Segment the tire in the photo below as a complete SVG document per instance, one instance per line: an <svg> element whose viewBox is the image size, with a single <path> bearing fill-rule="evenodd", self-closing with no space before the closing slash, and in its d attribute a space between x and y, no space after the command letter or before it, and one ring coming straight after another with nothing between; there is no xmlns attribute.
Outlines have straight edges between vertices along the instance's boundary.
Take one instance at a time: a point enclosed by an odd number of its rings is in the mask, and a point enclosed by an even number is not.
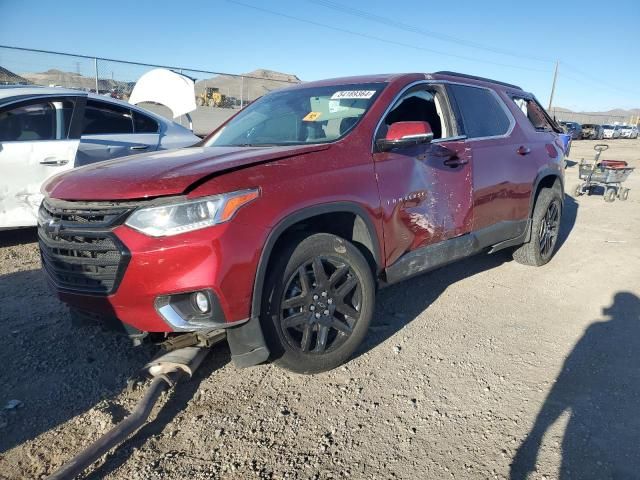
<svg viewBox="0 0 640 480"><path fill-rule="evenodd" d="M574 188L574 196L578 197L579 196L583 195L583 184L577 184Z"/></svg>
<svg viewBox="0 0 640 480"><path fill-rule="evenodd" d="M293 238L278 252L275 262L271 265L263 295L262 318L264 333L272 355L272 359L278 366L294 372L308 374L331 370L348 360L364 339L373 315L375 299L375 282L370 266L360 251L350 242L331 234L319 233L303 238Z"/></svg>
<svg viewBox="0 0 640 480"><path fill-rule="evenodd" d="M621 201L625 201L628 199L629 195L629 189L627 188L623 188L619 196L619 198Z"/></svg>
<svg viewBox="0 0 640 480"><path fill-rule="evenodd" d="M531 237L530 241L517 248L513 253L514 260L522 264L532 266L542 266L549 262L555 251L559 232L562 213L562 204L561 189L555 188L543 188L539 194L533 212L532 218Z"/></svg>
<svg viewBox="0 0 640 480"><path fill-rule="evenodd" d="M617 195L616 189L612 188L607 188L604 194L604 198L605 202L610 202L608 203L614 202Z"/></svg>

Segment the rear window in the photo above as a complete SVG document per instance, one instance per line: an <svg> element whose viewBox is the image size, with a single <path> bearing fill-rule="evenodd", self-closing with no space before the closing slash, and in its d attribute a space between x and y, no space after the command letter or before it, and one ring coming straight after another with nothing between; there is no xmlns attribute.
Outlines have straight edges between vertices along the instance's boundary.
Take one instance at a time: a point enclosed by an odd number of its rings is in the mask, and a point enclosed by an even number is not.
<svg viewBox="0 0 640 480"><path fill-rule="evenodd" d="M554 131L553 127L546 117L544 110L537 102L530 98L518 97L512 97L513 101L526 116L536 131Z"/></svg>
<svg viewBox="0 0 640 480"><path fill-rule="evenodd" d="M498 136L505 135L509 130L511 123L510 119L505 110L496 97L490 90L484 88L461 85L453 85L449 86L461 115L464 127L465 133L468 138L477 138Z"/></svg>

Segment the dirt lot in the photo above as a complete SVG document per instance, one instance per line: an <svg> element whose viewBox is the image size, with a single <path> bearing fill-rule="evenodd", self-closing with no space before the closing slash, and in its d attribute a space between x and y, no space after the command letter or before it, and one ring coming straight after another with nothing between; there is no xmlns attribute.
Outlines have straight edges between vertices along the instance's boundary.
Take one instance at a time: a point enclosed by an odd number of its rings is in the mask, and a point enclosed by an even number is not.
<svg viewBox="0 0 640 480"><path fill-rule="evenodd" d="M640 221L640 168L628 183L632 190L628 202L605 203L600 194L566 199L561 250L548 266L536 269L515 264L506 253L480 256L387 289L379 293L377 313L366 344L352 361L338 370L315 376L297 376L266 365L238 371L230 362L227 346L218 348L195 378L167 396L154 414L157 419L101 462L87 476L92 479L215 478L406 478L522 478L536 467L531 478L640 478ZM72 328L66 309L49 293L41 272L32 230L0 236L0 321L5 333L0 351L0 407L15 399L22 403L0 413L0 478L39 478L53 470L124 417L142 395L142 385L126 382L153 352L135 348L96 327ZM627 159L640 167L640 141L614 140L605 158ZM594 142L575 142L571 158L591 157ZM567 191L577 182L577 166L567 168Z"/></svg>

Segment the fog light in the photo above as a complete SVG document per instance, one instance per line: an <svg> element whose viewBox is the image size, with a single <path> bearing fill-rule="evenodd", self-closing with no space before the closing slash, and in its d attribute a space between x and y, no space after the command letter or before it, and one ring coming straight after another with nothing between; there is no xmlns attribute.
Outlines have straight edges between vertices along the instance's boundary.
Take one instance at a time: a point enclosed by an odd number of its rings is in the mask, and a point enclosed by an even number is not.
<svg viewBox="0 0 640 480"><path fill-rule="evenodd" d="M201 292L197 292L194 296L195 303L197 307L202 313L206 313L209 311L210 307L208 296L205 293Z"/></svg>

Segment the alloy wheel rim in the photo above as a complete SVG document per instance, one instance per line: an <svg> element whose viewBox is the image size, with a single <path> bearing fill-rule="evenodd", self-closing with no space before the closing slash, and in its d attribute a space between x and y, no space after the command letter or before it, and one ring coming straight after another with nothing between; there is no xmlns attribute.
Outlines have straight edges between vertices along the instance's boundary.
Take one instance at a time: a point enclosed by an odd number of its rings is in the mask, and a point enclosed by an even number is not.
<svg viewBox="0 0 640 480"><path fill-rule="evenodd" d="M560 207L559 202L553 201L549 206L541 222L539 234L539 243L541 256L546 258L550 255L557 241L559 231L560 217Z"/></svg>
<svg viewBox="0 0 640 480"><path fill-rule="evenodd" d="M347 341L360 317L362 308L362 289L361 282L352 267L341 259L328 256L318 256L304 263L288 279L280 305L279 321L287 343L296 350L310 354L323 354L334 350Z"/></svg>

